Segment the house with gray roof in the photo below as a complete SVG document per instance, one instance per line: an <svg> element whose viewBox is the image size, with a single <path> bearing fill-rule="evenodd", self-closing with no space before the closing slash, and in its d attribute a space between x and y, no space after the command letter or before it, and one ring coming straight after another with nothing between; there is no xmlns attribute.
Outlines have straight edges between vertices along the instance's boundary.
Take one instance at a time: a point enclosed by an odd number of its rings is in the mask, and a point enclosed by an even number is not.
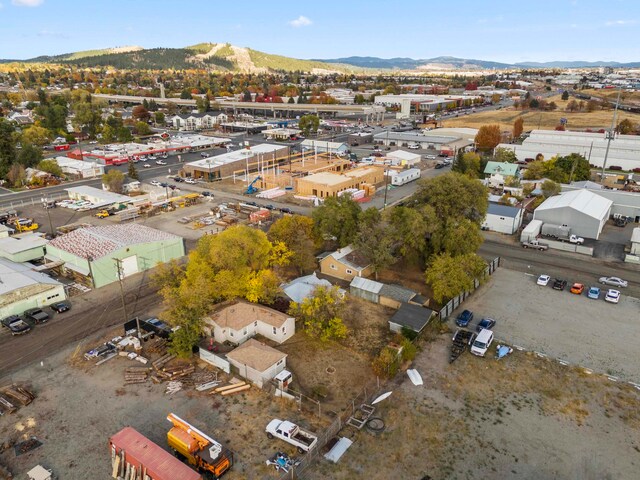
<svg viewBox="0 0 640 480"><path fill-rule="evenodd" d="M523 216L523 209L518 207L490 202L488 206L488 210L485 218L482 224L482 228L486 230L493 231L510 235L516 233L522 224Z"/></svg>
<svg viewBox="0 0 640 480"><path fill-rule="evenodd" d="M416 333L421 333L429 322L435 315L436 312L431 309L407 303L403 303L394 315L389 320L390 331L401 333L403 328L408 329Z"/></svg>

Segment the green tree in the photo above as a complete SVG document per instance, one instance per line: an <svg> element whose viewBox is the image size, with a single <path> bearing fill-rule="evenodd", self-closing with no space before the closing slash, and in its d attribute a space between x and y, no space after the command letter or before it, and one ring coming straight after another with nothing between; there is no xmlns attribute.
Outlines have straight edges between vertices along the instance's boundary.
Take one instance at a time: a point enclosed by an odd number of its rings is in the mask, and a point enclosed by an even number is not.
<svg viewBox="0 0 640 480"><path fill-rule="evenodd" d="M198 97L196 100L196 107L199 113L204 113L208 112L211 108L211 105L209 100L206 96L204 97Z"/></svg>
<svg viewBox="0 0 640 480"><path fill-rule="evenodd" d="M453 257L474 253L478 250L483 241L483 237L477 224L465 218L459 219L451 218L445 220L437 230L432 234L430 239L431 247L433 252L446 252Z"/></svg>
<svg viewBox="0 0 640 480"><path fill-rule="evenodd" d="M300 303L292 302L288 313L293 316L304 325L305 333L311 337L318 339L324 342L329 340L345 338L348 333L348 329L343 322L343 317L345 309L345 300L340 294L338 286L329 287L317 286L312 295L306 298Z"/></svg>
<svg viewBox="0 0 640 480"><path fill-rule="evenodd" d="M486 265L483 259L474 253L453 257L447 253L443 253L432 258L430 264L425 273L426 283L431 287L434 300L441 304L464 291L471 290L473 287L475 279L483 280Z"/></svg>
<svg viewBox="0 0 640 480"><path fill-rule="evenodd" d="M150 127L146 122L140 121L136 123L134 127L137 134L142 136L147 135L151 135L152 131Z"/></svg>
<svg viewBox="0 0 640 480"><path fill-rule="evenodd" d="M26 168L31 168L37 165L41 161L43 157L41 149L29 143L27 143L22 145L22 147L19 151L17 158L17 162Z"/></svg>
<svg viewBox="0 0 640 480"><path fill-rule="evenodd" d="M541 190L545 198L548 198L557 195L561 192L561 186L557 183L551 180L545 180L541 185Z"/></svg>
<svg viewBox="0 0 640 480"><path fill-rule="evenodd" d="M452 167L452 171L466 175L471 178L477 178L480 176L481 160L480 155L474 152L461 152L458 155Z"/></svg>
<svg viewBox="0 0 640 480"><path fill-rule="evenodd" d="M536 161L529 163L525 171L524 169L523 178L529 180L537 180L543 178L545 170L544 164L544 160L536 160Z"/></svg>
<svg viewBox="0 0 640 480"><path fill-rule="evenodd" d="M0 118L0 177L4 178L7 174L16 156L16 134L14 125L10 122L3 118Z"/></svg>
<svg viewBox="0 0 640 480"><path fill-rule="evenodd" d="M555 167L564 173L563 179L550 178L559 182L574 181L580 181L589 180L591 177L591 168L587 159L582 155L575 153L573 153L567 156L559 157L555 160Z"/></svg>
<svg viewBox="0 0 640 480"><path fill-rule="evenodd" d="M303 115L299 121L298 126L303 133L303 135L308 136L312 132L317 132L320 124L320 120L317 115Z"/></svg>
<svg viewBox="0 0 640 480"><path fill-rule="evenodd" d="M183 89L180 95L180 99L190 99L192 98L192 94L191 93L187 88Z"/></svg>
<svg viewBox="0 0 640 480"><path fill-rule="evenodd" d="M157 111L159 112L155 112L155 121L156 125L164 125L165 123L165 115L163 112Z"/></svg>
<svg viewBox="0 0 640 480"><path fill-rule="evenodd" d="M139 179L138 173L134 163L129 161L128 172L127 174L130 179L137 180Z"/></svg>
<svg viewBox="0 0 640 480"><path fill-rule="evenodd" d="M392 252L393 244L393 240L390 234L390 230L384 221L380 212L377 208L371 207L360 215L358 230L354 243L356 249L370 262L371 268L377 280L378 273L385 268L394 263L395 259Z"/></svg>
<svg viewBox="0 0 640 480"><path fill-rule="evenodd" d="M102 123L102 106L100 105L89 102L83 102L74 105L73 110L74 108L75 115L73 122L74 127L88 134L92 139L96 136Z"/></svg>
<svg viewBox="0 0 640 480"><path fill-rule="evenodd" d="M434 230L436 225L435 212L431 206L424 206L417 208L411 208L403 206L398 206L385 211L385 216L389 226L389 234L393 242L396 253L413 263L418 263L422 262L427 251L427 239Z"/></svg>
<svg viewBox="0 0 640 480"><path fill-rule="evenodd" d="M565 91L563 91L561 98L563 101L567 101L569 98L569 93L566 89Z"/></svg>
<svg viewBox="0 0 640 480"><path fill-rule="evenodd" d="M50 159L48 160L44 160L40 161L37 165L37 169L42 171L47 172L55 176L60 178L64 176L64 174L61 168L55 160Z"/></svg>
<svg viewBox="0 0 640 480"><path fill-rule="evenodd" d="M354 241L358 231L358 222L362 211L358 203L353 200L348 193L338 197L332 197L326 198L324 204L314 210L312 216L314 223L316 234L324 240L335 240L340 248L348 245Z"/></svg>
<svg viewBox="0 0 640 480"><path fill-rule="evenodd" d="M500 143L501 139L501 133L499 125L484 125L479 128L475 138L476 148L483 151L489 151L493 149Z"/></svg>
<svg viewBox="0 0 640 480"><path fill-rule="evenodd" d="M125 176L123 173L118 170L114 169L109 169L102 177L102 183L108 187L109 191L117 193L122 193Z"/></svg>
<svg viewBox="0 0 640 480"><path fill-rule="evenodd" d="M514 163L518 160L514 151L504 148L496 148L494 156L495 160L499 162Z"/></svg>
<svg viewBox="0 0 640 480"><path fill-rule="evenodd" d="M287 215L274 222L270 228L268 234L269 239L273 242L283 242L291 253L290 264L296 268L299 274L303 274L314 269L316 265L316 259L314 254L318 241L314 234L314 225L313 221L310 217L298 215Z"/></svg>
<svg viewBox="0 0 640 480"><path fill-rule="evenodd" d="M51 133L48 129L38 126L34 125L23 130L21 137L21 143L27 143L41 147L48 144L52 139Z"/></svg>

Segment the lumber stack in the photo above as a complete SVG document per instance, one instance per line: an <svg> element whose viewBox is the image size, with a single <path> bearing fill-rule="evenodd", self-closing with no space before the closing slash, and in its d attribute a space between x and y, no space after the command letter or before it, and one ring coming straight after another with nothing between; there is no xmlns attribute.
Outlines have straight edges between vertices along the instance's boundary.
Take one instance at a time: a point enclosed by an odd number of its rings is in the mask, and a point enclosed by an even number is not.
<svg viewBox="0 0 640 480"><path fill-rule="evenodd" d="M7 387L0 388L0 392L7 397L18 402L23 406L29 405L35 398L35 395L31 392L24 388L16 385L6 386Z"/></svg>
<svg viewBox="0 0 640 480"><path fill-rule="evenodd" d="M175 358L175 355L167 353L163 355L152 363L153 368L157 370L161 370L164 365Z"/></svg>
<svg viewBox="0 0 640 480"><path fill-rule="evenodd" d="M146 367L126 367L124 375L125 385L134 384L145 383L147 380L151 369Z"/></svg>
<svg viewBox="0 0 640 480"><path fill-rule="evenodd" d="M164 338L157 338L156 339L148 343L146 347L147 352L152 353L164 355L166 354L167 342Z"/></svg>
<svg viewBox="0 0 640 480"><path fill-rule="evenodd" d="M246 382L242 381L242 382L235 383L221 387L215 388L212 393L216 393L225 396L243 392L250 389L251 385Z"/></svg>

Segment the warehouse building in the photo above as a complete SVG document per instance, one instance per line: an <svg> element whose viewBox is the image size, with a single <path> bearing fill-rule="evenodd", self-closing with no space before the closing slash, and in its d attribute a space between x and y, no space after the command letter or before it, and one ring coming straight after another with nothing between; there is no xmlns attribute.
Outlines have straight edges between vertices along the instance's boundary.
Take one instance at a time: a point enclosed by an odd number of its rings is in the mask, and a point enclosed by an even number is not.
<svg viewBox="0 0 640 480"><path fill-rule="evenodd" d="M300 144L303 149L318 153L343 154L349 149L346 143L309 139L306 139Z"/></svg>
<svg viewBox="0 0 640 480"><path fill-rule="evenodd" d="M51 240L47 246L46 260L62 263L59 269L62 274L90 287L97 288L104 286L136 273L150 269L157 265L185 255L184 241L181 237L139 224L127 224L123 225L108 225L80 228Z"/></svg>
<svg viewBox="0 0 640 480"><path fill-rule="evenodd" d="M562 185L561 187L563 192L576 191L574 190L586 189L595 193L613 202L610 214L613 215L617 214L628 217L635 223L640 223L640 193L618 190L604 189L601 185L590 182L575 182L570 185Z"/></svg>
<svg viewBox="0 0 640 480"><path fill-rule="evenodd" d="M608 143L605 133L577 132L546 130L533 130L529 136L523 141L522 145L506 144L499 144L497 148L503 148L513 151L519 161L536 158L537 154L542 154L546 160L556 156L566 156L574 153L582 155L587 158L590 164L602 168ZM608 167L617 166L624 170L632 170L640 167L640 136L632 135L616 135L614 139L610 142L607 163Z"/></svg>
<svg viewBox="0 0 640 480"><path fill-rule="evenodd" d="M45 274L33 270L31 265L24 263L17 263L4 258L0 258L0 304L0 319L12 315L20 315L25 311L31 308L43 307L66 299L64 285Z"/></svg>
<svg viewBox="0 0 640 480"><path fill-rule="evenodd" d="M201 178L207 181L213 181L225 178L229 178L235 175L243 175L248 170L249 173L271 168L278 164L278 161L282 161L288 158L289 151L289 147L285 145L264 144L260 144L246 148L207 158L184 164L184 170L186 175L195 178Z"/></svg>
<svg viewBox="0 0 640 480"><path fill-rule="evenodd" d="M581 189L550 197L541 204L534 212L534 219L549 224L567 226L571 229L571 233L580 236L597 240L605 224L609 217L613 202L590 190Z"/></svg>
<svg viewBox="0 0 640 480"><path fill-rule="evenodd" d="M65 174L78 178L91 178L103 175L104 173L104 165L94 162L78 160L67 157L59 156L55 158L55 160Z"/></svg>
<svg viewBox="0 0 640 480"><path fill-rule="evenodd" d="M395 150L386 154L386 159L389 160L392 165L399 165L407 167L412 167L420 163L421 159L421 155L412 152L408 152L403 150Z"/></svg>
<svg viewBox="0 0 640 480"><path fill-rule="evenodd" d="M30 232L20 234L9 237L0 238L0 256L17 263L26 262L43 258L45 254L45 248L48 242L43 236Z"/></svg>

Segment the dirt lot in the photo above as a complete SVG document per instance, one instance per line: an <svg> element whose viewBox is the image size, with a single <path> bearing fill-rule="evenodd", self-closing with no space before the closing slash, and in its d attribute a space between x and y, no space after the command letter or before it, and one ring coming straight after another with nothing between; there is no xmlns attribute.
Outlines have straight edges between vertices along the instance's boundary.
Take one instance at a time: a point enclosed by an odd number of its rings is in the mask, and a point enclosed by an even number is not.
<svg viewBox="0 0 640 480"><path fill-rule="evenodd" d="M569 112L564 109L567 102L561 100L559 95L546 100L550 102L554 101L558 106L557 110L550 112L544 112L533 110L523 111L510 107L499 110L486 111L442 121L442 127L467 127L478 128L483 125L492 124L499 124L502 130L512 130L514 121L520 117L524 118L524 131L540 128L545 129L553 129L560 124L560 118L567 118L567 129L581 129L588 128L597 129L610 127L613 114L613 110L597 110L593 112ZM626 112L618 111L618 121L628 118L635 123L640 123L640 115Z"/></svg>
<svg viewBox="0 0 640 480"><path fill-rule="evenodd" d="M565 479L637 479L637 465L640 460L640 392L627 385L611 382L600 376L588 376L574 368L518 351L505 359L479 358L466 354L453 364L447 364L450 335L440 335L436 341L425 346L413 365L423 374L424 386L416 387L402 374L387 388L394 393L380 405L374 415L384 419L386 430L377 436L364 430L357 432L350 427L340 432L356 441L337 465L322 461L311 477L315 480L326 479L344 480L356 478L381 479L395 478L444 480L457 479L503 478L528 480Z"/></svg>
<svg viewBox="0 0 640 480"><path fill-rule="evenodd" d="M610 304L601 299L597 300L588 299L585 294L579 296L571 294L566 290L561 292L553 290L550 285L546 287L537 286L535 282L538 274L546 272L533 272L535 276L528 276L502 267L491 278L488 283L465 302L464 307L473 311L478 322L482 316L494 317L498 322L495 330L497 338L577 364L605 373L617 375L626 380L640 382L640 358L637 354L637 339L640 335L640 326L638 319L640 300L625 295L625 289L622 289L622 297L619 304Z"/></svg>
<svg viewBox="0 0 640 480"><path fill-rule="evenodd" d="M6 464L17 478L22 478L29 469L40 462L53 470L60 479L110 478L111 467L107 444L109 436L127 425L131 425L156 443L166 448L166 433L171 426L165 417L170 411L191 422L235 452L236 464L228 476L228 480L274 478L274 467L267 467L264 462L278 450L296 453L283 442L267 440L263 427L273 418L287 418L317 431L326 422L313 415L298 411L296 404L283 400L278 400L254 388L248 393L228 397L212 396L192 390L179 392L171 396L165 394L165 384L148 384L123 386L123 372L126 366L140 366L140 363L118 357L99 367L85 367L69 366L68 361L74 350L70 348L45 360L44 366L35 364L13 375L10 380L31 385L38 397L31 405L21 408L17 413L0 417L0 443L11 438L21 439L35 434L44 444L30 453L16 457L12 449L0 454L0 464Z"/></svg>

